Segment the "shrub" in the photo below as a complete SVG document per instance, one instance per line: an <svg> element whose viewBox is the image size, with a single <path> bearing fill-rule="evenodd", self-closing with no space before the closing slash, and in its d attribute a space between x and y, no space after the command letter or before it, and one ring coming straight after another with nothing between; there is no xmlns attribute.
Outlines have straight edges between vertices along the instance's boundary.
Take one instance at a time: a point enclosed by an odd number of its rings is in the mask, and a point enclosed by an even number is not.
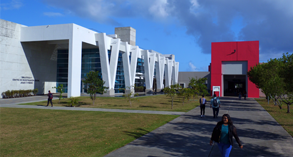
<svg viewBox="0 0 293 157"><path fill-rule="evenodd" d="M78 106L78 103L79 99L75 97L71 97L70 99L69 97L69 102L68 103L71 107L76 106Z"/></svg>
<svg viewBox="0 0 293 157"><path fill-rule="evenodd" d="M38 89L37 88L33 90L33 94L36 95L38 93Z"/></svg>

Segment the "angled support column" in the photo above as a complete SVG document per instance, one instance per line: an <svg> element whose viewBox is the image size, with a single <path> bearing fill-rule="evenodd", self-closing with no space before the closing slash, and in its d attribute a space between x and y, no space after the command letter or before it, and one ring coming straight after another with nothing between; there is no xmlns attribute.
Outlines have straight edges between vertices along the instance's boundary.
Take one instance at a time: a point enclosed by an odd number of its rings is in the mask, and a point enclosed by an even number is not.
<svg viewBox="0 0 293 157"><path fill-rule="evenodd" d="M161 91L164 87L163 83L164 71L165 57L161 56L163 55L157 54L157 58L158 64L156 66L156 76L157 88L157 92L161 92Z"/></svg>
<svg viewBox="0 0 293 157"><path fill-rule="evenodd" d="M120 42L121 42L119 38L117 39L112 39L111 45L112 47L111 53L110 66L110 70L109 68L110 72L111 82L111 88L112 86L111 90L113 90L115 94L114 88L115 86L116 75L117 69L118 60L120 47Z"/></svg>
<svg viewBox="0 0 293 157"><path fill-rule="evenodd" d="M126 42L122 42L121 44L125 46L125 50L123 54L122 53L123 65L124 74L125 84L126 89L125 93L128 93L133 92L134 94L134 85L132 81L131 74L131 65L129 57L130 55L130 50L131 46Z"/></svg>
<svg viewBox="0 0 293 157"><path fill-rule="evenodd" d="M133 87L135 84L136 69L137 67L137 59L140 54L140 50L138 46L131 46L131 62L130 69L131 73L130 77L132 82Z"/></svg>
<svg viewBox="0 0 293 157"><path fill-rule="evenodd" d="M144 62L145 78L146 88L146 92L152 92L153 84L154 71L155 63L155 53L151 53L146 50L144 50Z"/></svg>
<svg viewBox="0 0 293 157"><path fill-rule="evenodd" d="M166 59L165 70L165 87L170 87L171 85L172 70L172 65L173 61L168 59Z"/></svg>
<svg viewBox="0 0 293 157"><path fill-rule="evenodd" d="M175 84L178 84L178 80L179 66L179 62L175 62L175 79L174 77Z"/></svg>
<svg viewBox="0 0 293 157"><path fill-rule="evenodd" d="M114 90L111 90L111 89L115 88L111 86L112 79L110 76L110 68L108 54L108 50L110 50L110 46L111 38L107 37L105 33L100 33L96 35L96 41L98 41L99 50L100 56L101 68L103 81L105 81L105 86L109 88L106 94L109 95L113 95L115 94Z"/></svg>
<svg viewBox="0 0 293 157"><path fill-rule="evenodd" d="M80 89L81 83L81 66L82 48L82 41L80 40L76 37L74 37L74 33L73 31L73 36L69 41L69 47L68 66L68 92L67 96L68 98L72 97L76 97L80 96L81 88Z"/></svg>

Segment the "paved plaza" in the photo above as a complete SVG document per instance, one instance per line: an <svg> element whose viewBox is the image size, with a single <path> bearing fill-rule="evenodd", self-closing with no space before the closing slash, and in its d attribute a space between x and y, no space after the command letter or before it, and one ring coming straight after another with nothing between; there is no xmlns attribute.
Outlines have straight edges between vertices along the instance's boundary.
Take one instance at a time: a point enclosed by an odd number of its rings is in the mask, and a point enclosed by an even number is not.
<svg viewBox="0 0 293 157"><path fill-rule="evenodd" d="M212 114L212 110L207 106L206 111L206 115L204 118L200 118L200 111L198 107L177 118L165 125L119 149L107 155L106 157L134 157L138 156L143 157L182 156L215 157L220 157L220 153L216 145L210 146L209 142L212 131L216 124L222 118L213 119ZM288 157L293 155L293 139L254 99L242 100L237 100L237 98L221 98L222 103L219 114L220 115L227 113L231 116L241 141L244 146L243 150L239 148L235 140L234 141L235 144L231 152L230 157L234 157L245 156L249 157L260 156L268 157L273 156L283 156Z"/></svg>
<svg viewBox="0 0 293 157"><path fill-rule="evenodd" d="M28 108L43 109L66 110L96 111L117 112L137 113L158 114L165 114L182 115L175 119L153 131L135 140L127 145L108 154L106 157L130 157L143 156L147 157L164 156L188 156L211 157L216 157L220 155L217 145L210 146L209 142L212 131L217 122L220 121L220 117L215 120L212 116L212 108L211 110L207 104L206 111L206 115L204 118L200 118L200 111L198 107L186 113L180 112L152 111L130 110L107 109L70 107L50 107L27 105L16 105L20 103L40 101L46 100L48 96L37 96L33 97L8 99L0 99L0 107ZM246 156L266 156L281 156L288 157L293 155L293 139L254 99L238 100L234 97L221 98L221 106L219 116L229 113L236 127L239 137L244 146L243 150L239 148L235 140L234 139L235 144L230 155L231 157ZM128 134L135 137L140 136L135 132L129 132Z"/></svg>

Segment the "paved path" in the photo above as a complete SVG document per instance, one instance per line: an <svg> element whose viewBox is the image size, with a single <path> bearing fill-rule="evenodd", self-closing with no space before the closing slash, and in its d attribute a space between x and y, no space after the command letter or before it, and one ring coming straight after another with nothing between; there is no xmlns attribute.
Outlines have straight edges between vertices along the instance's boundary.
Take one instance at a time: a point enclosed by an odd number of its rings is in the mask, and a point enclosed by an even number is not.
<svg viewBox="0 0 293 157"><path fill-rule="evenodd" d="M139 156L143 157L168 156L188 156L211 157L220 157L219 151L217 145L211 146L209 144L210 136L213 129L219 119L212 119L212 112L210 108L206 108L206 118L200 118L199 108L195 108L184 115L177 118L163 126L142 137L137 139L125 146L110 153L105 157L134 157ZM263 156L267 157L274 156L281 156L288 157L293 155L293 139L254 99L242 100L240 101L235 98L221 98L222 103L219 115L227 113L231 116L240 138L245 148L241 149L235 144L229 157L249 156ZM136 136L135 132L131 133L128 135Z"/></svg>
<svg viewBox="0 0 293 157"><path fill-rule="evenodd" d="M186 113L184 112L178 112L162 111L158 111L138 110L131 110L115 109L111 109L95 108L91 108L71 107L47 107L43 106L27 105L19 105L17 104L24 103L34 102L43 101L47 101L47 96L35 96L31 97L18 98L8 99L0 99L0 107L17 108L25 108L42 109L61 110L65 110L84 111L95 111L110 112L114 112L133 113L154 114L171 115L183 115ZM54 99L59 99L55 97Z"/></svg>

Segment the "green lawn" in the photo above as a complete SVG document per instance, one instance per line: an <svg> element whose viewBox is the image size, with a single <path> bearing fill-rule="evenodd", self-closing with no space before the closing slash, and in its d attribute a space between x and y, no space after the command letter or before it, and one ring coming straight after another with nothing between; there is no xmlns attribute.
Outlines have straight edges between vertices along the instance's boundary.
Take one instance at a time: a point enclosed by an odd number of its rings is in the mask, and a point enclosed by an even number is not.
<svg viewBox="0 0 293 157"><path fill-rule="evenodd" d="M170 98L165 96L166 95L157 95L153 96L137 97L132 102L132 104L130 107L130 103L126 101L126 99L122 97L97 97L94 105L92 104L92 100L88 97L79 97L79 107L99 108L118 109L142 110L147 110L168 111L178 111L185 112L190 110L198 106L199 104L199 100L197 96L195 100L191 99L189 100L191 101L185 100L184 104L182 106L182 99L177 97L174 99L173 108L172 110L171 107L171 100ZM54 107L55 106L67 106L69 100L67 99L61 99L60 103L59 104L59 100L53 100ZM42 105L44 106L48 103L45 101L41 102L38 102L22 104L20 105ZM210 101L210 97L206 97L208 101L209 99Z"/></svg>
<svg viewBox="0 0 293 157"><path fill-rule="evenodd" d="M282 106L282 108L281 110L278 106L274 106L274 102L272 101L268 104L267 100L264 98L256 98L255 100L266 110L267 110L272 117L290 134L293 138L293 110L291 109L291 113L286 113L287 111L287 106L285 105ZM292 106L290 106L291 107L292 109Z"/></svg>
<svg viewBox="0 0 293 157"><path fill-rule="evenodd" d="M0 132L1 136L0 151L0 157L9 156L103 156L112 151L123 146L137 138L153 130L179 116L167 115L135 114L123 113L90 112L76 111L41 110L34 109L0 108Z"/></svg>

